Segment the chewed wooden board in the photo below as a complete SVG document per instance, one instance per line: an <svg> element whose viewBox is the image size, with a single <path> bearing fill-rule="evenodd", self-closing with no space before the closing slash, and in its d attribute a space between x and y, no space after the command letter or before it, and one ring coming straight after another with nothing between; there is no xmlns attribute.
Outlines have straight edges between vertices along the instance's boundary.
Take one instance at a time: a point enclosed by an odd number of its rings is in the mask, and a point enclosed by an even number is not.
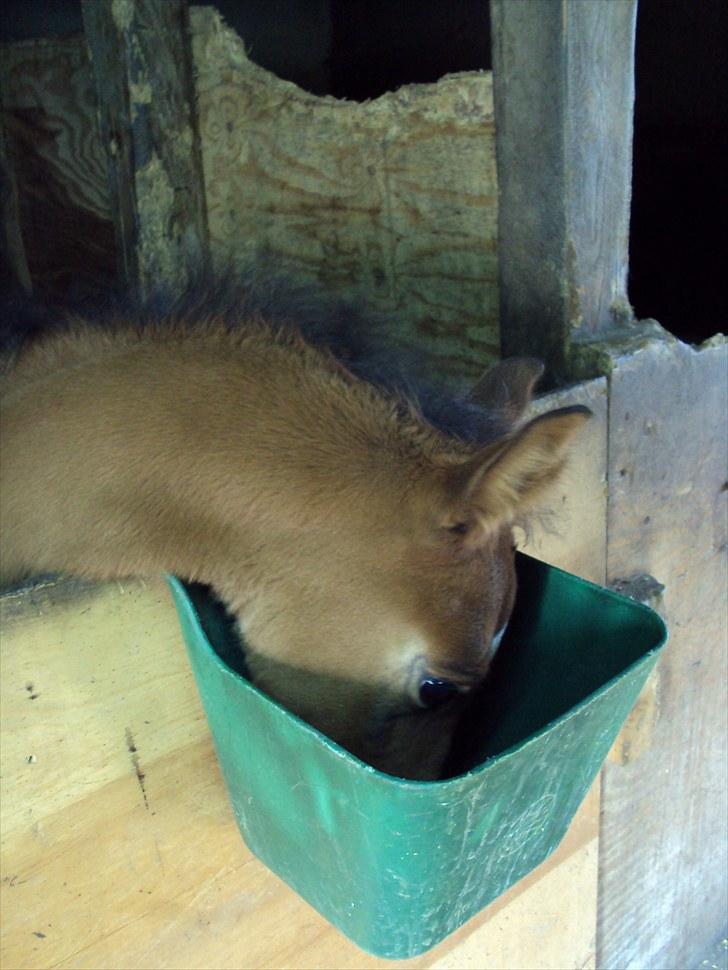
<svg viewBox="0 0 728 970"><path fill-rule="evenodd" d="M85 586L66 580L0 598L2 631L2 748L1 963L6 970L35 967L122 968L237 967L363 968L393 965L369 956L350 943L248 852L239 835L227 799L166 586L161 582ZM598 803L596 787L582 806L564 842L547 862L434 950L400 965L411 967L583 967L594 966Z"/></svg>

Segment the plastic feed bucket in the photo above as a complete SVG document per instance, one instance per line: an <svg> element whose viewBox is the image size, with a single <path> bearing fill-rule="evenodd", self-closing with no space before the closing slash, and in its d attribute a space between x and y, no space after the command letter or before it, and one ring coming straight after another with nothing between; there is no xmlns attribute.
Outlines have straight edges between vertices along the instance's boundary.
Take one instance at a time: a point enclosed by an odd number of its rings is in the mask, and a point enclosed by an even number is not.
<svg viewBox="0 0 728 970"><path fill-rule="evenodd" d="M515 611L478 707L462 724L450 767L453 776L438 782L409 781L388 776L363 763L270 699L245 678L239 651L219 607L200 589L169 578L189 655L239 828L250 850L357 945L383 958L408 958L433 947L544 860L560 842L668 638L662 619L649 608L519 553L519 593Z"/></svg>

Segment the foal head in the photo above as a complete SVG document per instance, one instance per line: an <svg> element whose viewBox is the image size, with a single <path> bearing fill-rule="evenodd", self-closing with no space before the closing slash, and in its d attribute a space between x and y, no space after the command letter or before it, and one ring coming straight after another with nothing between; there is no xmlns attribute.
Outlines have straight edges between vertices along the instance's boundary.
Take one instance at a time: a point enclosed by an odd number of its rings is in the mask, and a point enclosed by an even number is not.
<svg viewBox="0 0 728 970"><path fill-rule="evenodd" d="M260 583L238 614L249 649L248 660L253 680L285 705L371 765L398 776L426 779L438 777L469 693L483 681L510 617L516 590L512 525L538 502L563 469L569 442L590 413L581 407L549 412L525 424L520 424L542 366L531 360L506 360L488 372L471 394L491 414L494 429L488 442L472 446L437 432L422 420L405 422L398 456L396 446L369 455L366 475L359 473L358 487L331 481L326 522L298 534L293 544L270 537L261 548Z"/></svg>

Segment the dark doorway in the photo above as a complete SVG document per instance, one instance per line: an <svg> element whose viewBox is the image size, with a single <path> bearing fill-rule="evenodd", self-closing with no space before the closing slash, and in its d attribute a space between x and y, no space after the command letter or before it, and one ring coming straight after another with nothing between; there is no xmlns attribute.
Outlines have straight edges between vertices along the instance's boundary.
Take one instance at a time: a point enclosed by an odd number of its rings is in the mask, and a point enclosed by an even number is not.
<svg viewBox="0 0 728 970"><path fill-rule="evenodd" d="M682 340L698 342L728 327L726 220L726 179L728 136L728 43L728 4L721 0L641 0L638 5L633 191L630 249L629 295L638 317L653 317Z"/></svg>

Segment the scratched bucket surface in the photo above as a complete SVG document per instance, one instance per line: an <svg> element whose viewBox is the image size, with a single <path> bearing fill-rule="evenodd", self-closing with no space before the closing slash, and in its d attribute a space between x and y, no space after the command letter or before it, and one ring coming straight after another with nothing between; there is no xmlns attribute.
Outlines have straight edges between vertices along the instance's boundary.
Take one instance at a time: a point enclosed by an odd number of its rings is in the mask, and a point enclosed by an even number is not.
<svg viewBox="0 0 728 970"><path fill-rule="evenodd" d="M169 578L194 672L239 828L250 850L358 946L380 957L408 958L431 948L543 861L558 846L663 647L668 634L660 617L649 608L519 553L519 592L516 608L477 710L462 723L446 780L425 783L394 778L367 766L266 696L237 671L242 663L220 609L201 589Z"/></svg>

